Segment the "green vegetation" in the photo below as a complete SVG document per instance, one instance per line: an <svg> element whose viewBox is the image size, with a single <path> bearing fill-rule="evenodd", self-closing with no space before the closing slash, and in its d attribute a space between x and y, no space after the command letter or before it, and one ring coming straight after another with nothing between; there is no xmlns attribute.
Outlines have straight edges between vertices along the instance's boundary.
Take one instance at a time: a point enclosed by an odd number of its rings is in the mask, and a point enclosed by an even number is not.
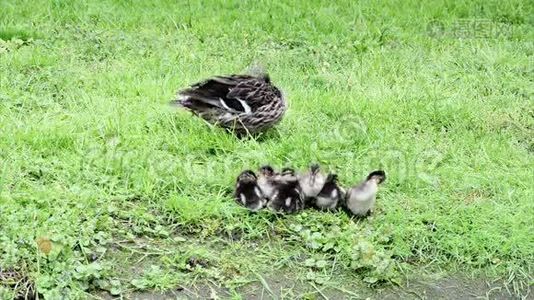
<svg viewBox="0 0 534 300"><path fill-rule="evenodd" d="M352 284L377 288L399 284L428 273L504 280L513 295L524 294L533 281L534 243L534 150L533 73L534 8L529 1L335 1L126 1L0 1L0 290L0 297L9 298L34 290L46 298L86 298L108 292L114 295L173 290L204 285L219 286L237 298L245 285L257 282L267 295L280 293L288 298L321 296L323 288L333 288L347 297L358 295ZM239 170L266 164L304 168L313 161L336 171L345 187L358 182L372 169L383 168L389 177L379 194L377 213L369 220L354 221L344 214L310 211L280 218L267 212L251 214L236 205L230 195ZM280 126L260 138L239 139L167 105L179 88L213 75L240 72L256 61L266 66L274 82L285 91L290 108ZM269 278L282 273L314 289L309 293L271 288Z"/></svg>

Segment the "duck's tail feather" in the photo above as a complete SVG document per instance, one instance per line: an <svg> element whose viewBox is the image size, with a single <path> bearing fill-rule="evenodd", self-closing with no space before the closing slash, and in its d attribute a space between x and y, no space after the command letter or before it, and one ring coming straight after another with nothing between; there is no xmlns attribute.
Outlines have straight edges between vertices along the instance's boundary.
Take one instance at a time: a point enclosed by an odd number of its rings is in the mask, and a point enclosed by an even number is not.
<svg viewBox="0 0 534 300"><path fill-rule="evenodd" d="M171 105L181 107L189 110L196 111L202 111L203 109L207 109L214 106L215 102L211 100L207 99L201 99L197 97L193 97L181 94L179 94L177 99L174 100L170 102Z"/></svg>
<svg viewBox="0 0 534 300"><path fill-rule="evenodd" d="M226 97L229 91L235 84L231 78L221 77L217 77L196 84L186 89L179 91L177 99L171 102L171 104L189 109L195 111L217 107L231 112L238 111L232 107L232 104L228 105Z"/></svg>

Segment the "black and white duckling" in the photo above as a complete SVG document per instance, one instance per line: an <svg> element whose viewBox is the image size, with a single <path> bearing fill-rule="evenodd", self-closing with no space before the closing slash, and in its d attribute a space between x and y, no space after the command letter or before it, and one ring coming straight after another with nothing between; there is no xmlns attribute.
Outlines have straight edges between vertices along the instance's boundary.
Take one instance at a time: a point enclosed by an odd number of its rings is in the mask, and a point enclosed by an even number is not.
<svg viewBox="0 0 534 300"><path fill-rule="evenodd" d="M298 176L299 184L301 188L303 197L305 198L306 202L313 202L313 198L317 197L317 196L321 191L326 181L327 177L322 173L318 164L313 164L307 173L302 174Z"/></svg>
<svg viewBox="0 0 534 300"><path fill-rule="evenodd" d="M385 171L380 170L371 172L367 177L366 180L358 185L353 187L347 192L346 197L346 208L353 214L360 217L366 216L373 212L376 196L378 189L378 185L385 181L386 177Z"/></svg>
<svg viewBox="0 0 534 300"><path fill-rule="evenodd" d="M325 183L322 189L314 200L313 203L316 208L324 210L333 210L337 208L338 204L343 199L344 193L343 189L338 185L337 178L337 174L329 174L326 179Z"/></svg>
<svg viewBox="0 0 534 300"><path fill-rule="evenodd" d="M257 211L261 209L266 205L267 201L260 189L257 183L257 178L254 172L250 170L246 170L241 172L237 179L235 191L235 198L237 202L252 211Z"/></svg>
<svg viewBox="0 0 534 300"><path fill-rule="evenodd" d="M217 76L195 84L178 92L177 100L172 102L189 110L209 123L217 125L234 132L239 135L262 132L276 125L282 118L287 108L285 100L280 90L272 84L270 78L267 74L263 73L255 76L244 75Z"/></svg>
<svg viewBox="0 0 534 300"><path fill-rule="evenodd" d="M297 177L294 170L290 168L284 168L282 173L277 175L276 178L275 190L273 195L267 206L274 211L284 213L294 213L304 209L304 203L300 189Z"/></svg>
<svg viewBox="0 0 534 300"><path fill-rule="evenodd" d="M263 194L267 199L271 199L273 195L275 190L275 186L276 176L278 176L275 171L271 166L267 165L265 165L260 168L257 182Z"/></svg>
<svg viewBox="0 0 534 300"><path fill-rule="evenodd" d="M292 168L287 167L282 169L281 173L276 174L274 178L274 181L279 184L282 183L289 184L287 183L293 184L297 183L298 185L298 178L294 169Z"/></svg>

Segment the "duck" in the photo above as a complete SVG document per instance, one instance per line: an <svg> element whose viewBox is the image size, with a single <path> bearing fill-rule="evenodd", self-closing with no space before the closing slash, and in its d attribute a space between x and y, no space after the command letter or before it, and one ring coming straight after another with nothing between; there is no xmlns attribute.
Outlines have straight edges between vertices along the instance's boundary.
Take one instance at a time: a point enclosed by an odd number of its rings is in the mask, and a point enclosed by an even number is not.
<svg viewBox="0 0 534 300"><path fill-rule="evenodd" d="M250 134L262 133L273 127L281 121L287 109L287 105L281 90L272 83L269 75L265 72L260 72L256 75L241 75L237 74L226 76L216 76L194 84L178 92L176 100L171 103L190 111L209 123L222 127L240 136Z"/></svg>
<svg viewBox="0 0 534 300"><path fill-rule="evenodd" d="M276 174L274 178L275 183L281 184L289 184L287 183L294 184L298 184L298 178L296 174L295 169L290 167L286 167L281 170L281 172Z"/></svg>
<svg viewBox="0 0 534 300"><path fill-rule="evenodd" d="M264 196L259 187L257 181L257 176L253 171L249 170L244 170L238 175L236 182L235 190L235 194L234 194L236 202L245 207L252 212L256 212L265 207L267 200Z"/></svg>
<svg viewBox="0 0 534 300"><path fill-rule="evenodd" d="M378 186L386 180L386 173L382 170L377 170L370 173L364 181L348 190L346 195L345 204L346 209L352 214L358 217L362 217L370 215L373 212L376 199L376 195L378 190Z"/></svg>
<svg viewBox="0 0 534 300"><path fill-rule="evenodd" d="M305 198L305 203L314 202L314 200L323 188L327 178L327 176L321 172L320 165L318 164L311 164L308 171L303 174L299 174L298 178L299 184L301 188L303 197Z"/></svg>
<svg viewBox="0 0 534 300"><path fill-rule="evenodd" d="M325 183L323 187L315 199L313 204L317 208L321 210L335 210L338 206L344 196L344 192L343 188L339 186L337 182L338 178L337 174L330 173L326 178Z"/></svg>
<svg viewBox="0 0 534 300"><path fill-rule="evenodd" d="M277 174L272 166L268 165L265 165L261 167L260 166L258 178L257 182L264 196L269 200L273 195L275 191L275 187L276 177L280 175L278 174Z"/></svg>
<svg viewBox="0 0 534 300"><path fill-rule="evenodd" d="M304 203L299 184L298 179L293 168L284 168L281 173L276 175L275 187L274 194L267 204L267 207L273 211L278 213L289 214L296 213L304 208Z"/></svg>

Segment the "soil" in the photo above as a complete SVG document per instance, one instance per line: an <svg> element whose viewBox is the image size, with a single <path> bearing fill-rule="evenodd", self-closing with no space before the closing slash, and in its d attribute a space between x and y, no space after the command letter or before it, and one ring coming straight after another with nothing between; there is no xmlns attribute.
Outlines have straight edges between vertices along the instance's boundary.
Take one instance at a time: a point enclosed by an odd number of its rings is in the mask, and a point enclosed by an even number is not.
<svg viewBox="0 0 534 300"><path fill-rule="evenodd" d="M500 300L513 299L534 299L534 286L530 286L527 290L522 291L522 295L515 294L511 288L507 289L503 282L491 282L481 279L476 280L459 277L451 277L429 281L409 281L403 286L390 287L375 289L365 286L356 286L339 288L331 286L324 286L303 282L295 282L284 276L272 276L265 279L264 284L259 280L238 288L235 292L243 298L249 300L272 299L368 299L392 300L403 299L427 299L431 300L438 299L448 300L479 299L496 299ZM229 290L210 284L205 284L192 287L185 287L163 293L145 292L135 293L127 296L128 299L151 300L190 299L227 299L232 298L232 294ZM108 295L99 295L105 299L114 299Z"/></svg>

